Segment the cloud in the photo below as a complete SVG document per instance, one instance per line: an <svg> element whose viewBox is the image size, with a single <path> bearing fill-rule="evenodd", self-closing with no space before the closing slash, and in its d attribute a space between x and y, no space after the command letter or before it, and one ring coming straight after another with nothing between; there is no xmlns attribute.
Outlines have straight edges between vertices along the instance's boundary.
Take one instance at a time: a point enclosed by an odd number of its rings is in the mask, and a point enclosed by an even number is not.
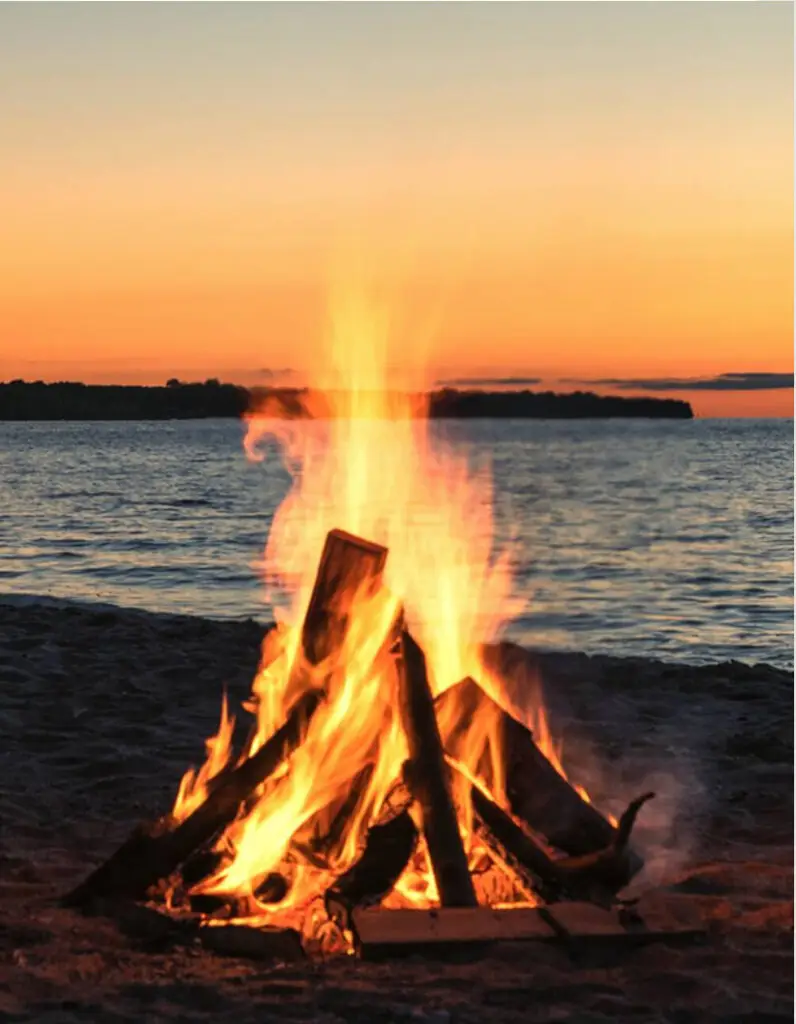
<svg viewBox="0 0 796 1024"><path fill-rule="evenodd" d="M441 387L514 387L535 385L541 383L542 378L534 377L463 377L459 378L440 379L436 381L436 386Z"/></svg>
<svg viewBox="0 0 796 1024"><path fill-rule="evenodd" d="M256 372L259 376L271 384L281 381L289 380L296 377L298 371L290 367L273 369L269 368L259 368Z"/></svg>
<svg viewBox="0 0 796 1024"><path fill-rule="evenodd" d="M568 383L609 386L622 390L674 391L746 391L788 389L794 388L794 373L731 372L708 378L638 378L564 379Z"/></svg>

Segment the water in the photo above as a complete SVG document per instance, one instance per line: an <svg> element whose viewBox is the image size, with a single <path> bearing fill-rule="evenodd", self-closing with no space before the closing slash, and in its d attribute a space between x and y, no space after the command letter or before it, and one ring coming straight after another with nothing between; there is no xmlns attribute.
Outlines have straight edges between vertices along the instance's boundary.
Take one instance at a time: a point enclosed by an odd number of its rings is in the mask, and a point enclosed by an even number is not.
<svg viewBox="0 0 796 1024"><path fill-rule="evenodd" d="M529 609L511 624L506 634L526 644L701 663L732 658L793 667L793 430L791 421L605 421L487 421L434 424L459 440L468 439L476 456L491 454L496 485L496 512L500 537L516 532L515 573L517 592L530 597ZM290 483L278 459L249 464L241 451L242 425L231 420L145 423L0 423L0 591L106 601L158 611L185 612L214 617L270 618L253 562L260 556L273 512Z"/></svg>

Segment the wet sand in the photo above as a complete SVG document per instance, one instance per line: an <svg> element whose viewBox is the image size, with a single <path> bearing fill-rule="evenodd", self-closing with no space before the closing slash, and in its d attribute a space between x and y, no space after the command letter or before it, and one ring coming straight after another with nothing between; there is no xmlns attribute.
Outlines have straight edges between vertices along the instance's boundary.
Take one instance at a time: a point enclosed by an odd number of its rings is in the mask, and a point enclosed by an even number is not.
<svg viewBox="0 0 796 1024"><path fill-rule="evenodd" d="M506 647L502 654L539 668L555 733L564 739L564 760L573 778L587 785L598 805L613 811L647 787L659 793L639 819L637 842L649 862L635 889L665 885L694 895L708 927L703 941L687 945L656 944L637 950L595 949L574 959L562 948L540 944L497 948L476 963L445 964L424 957L373 966L350 958L296 964L262 963L218 956L191 943L174 949L122 931L112 922L60 909L54 900L113 850L137 821L168 809L183 770L203 757L203 740L216 728L222 686L228 686L233 706L247 696L264 628L253 622L218 622L56 602L0 602L0 1020L58 1021L191 1020L400 1022L564 1021L782 1022L793 1020L793 674L767 666L732 663L694 668L644 660L555 654L525 657ZM520 704L524 696L518 683L512 699Z"/></svg>

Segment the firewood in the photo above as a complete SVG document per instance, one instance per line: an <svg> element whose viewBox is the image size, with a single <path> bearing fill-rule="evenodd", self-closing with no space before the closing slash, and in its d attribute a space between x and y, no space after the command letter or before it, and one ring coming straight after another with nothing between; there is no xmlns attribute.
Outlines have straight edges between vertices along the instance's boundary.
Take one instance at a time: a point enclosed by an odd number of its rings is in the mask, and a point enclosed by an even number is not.
<svg viewBox="0 0 796 1024"><path fill-rule="evenodd" d="M445 907L476 907L477 900L450 790L448 774L427 673L424 654L407 630L403 630L401 639L400 698L403 723L409 749L410 788L420 810L423 831L441 903Z"/></svg>
<svg viewBox="0 0 796 1024"><path fill-rule="evenodd" d="M374 593L380 584L388 552L384 547L336 529L328 533L320 561L313 590L305 616L302 634L302 646L307 661L312 665L317 665L331 656L341 643L347 630L353 596Z"/></svg>
<svg viewBox="0 0 796 1024"><path fill-rule="evenodd" d="M311 857L326 860L335 854L345 834L351 818L359 804L366 794L376 765L372 762L365 765L351 781L347 795L338 808L327 828L325 833L314 836L311 842Z"/></svg>
<svg viewBox="0 0 796 1024"><path fill-rule="evenodd" d="M588 900L601 906L610 907L615 903L616 894L630 881L631 875L626 855L627 847L632 827L641 806L655 794L647 793L632 802L622 816L613 842L603 849L586 855L553 859L540 841L522 829L510 815L477 787L473 786L471 791L474 811L502 845L537 882L536 892L547 902L551 903L564 899Z"/></svg>
<svg viewBox="0 0 796 1024"><path fill-rule="evenodd" d="M326 913L339 924L348 928L350 910L355 906L377 903L392 889L408 863L417 843L418 834L408 810L404 809L392 819L383 824L375 825L369 829L364 850L358 861L344 874L337 879L333 887L325 894Z"/></svg>
<svg viewBox="0 0 796 1024"><path fill-rule="evenodd" d="M298 745L323 696L320 689L305 690L293 705L284 725L251 756L233 768L224 770L209 781L206 800L177 826L168 814L156 822L141 824L115 854L63 899L66 905L80 906L98 896L141 898L148 888L169 875L233 821L242 805ZM343 643L348 625L351 597L376 590L381 580L388 550L335 529L328 534L302 629L301 645L304 662L310 666L326 663L333 672L334 654ZM287 692L300 689L298 678L305 668L300 656Z"/></svg>
<svg viewBox="0 0 796 1024"><path fill-rule="evenodd" d="M63 899L67 906L79 906L97 897L142 898L151 886L170 875L194 852L234 820L240 806L256 787L268 778L298 744L312 715L320 704L321 696L318 691L307 691L293 707L286 722L253 756L229 772L222 773L211 781L205 802L174 828L167 817L151 825L140 825L116 852L84 881Z"/></svg>
<svg viewBox="0 0 796 1024"><path fill-rule="evenodd" d="M202 946L218 954L258 960L296 961L305 958L299 933L293 929L266 926L254 927L243 925L210 925L202 925L199 930L199 936Z"/></svg>
<svg viewBox="0 0 796 1024"><path fill-rule="evenodd" d="M500 909L478 906L469 908L436 908L425 910L406 909L388 910L381 908L356 908L351 914L351 924L356 952L366 961L423 953L441 956L459 952L480 955L495 941L518 940L555 941L557 934L536 908L521 907L510 909Z"/></svg>
<svg viewBox="0 0 796 1024"><path fill-rule="evenodd" d="M438 714L452 705L456 720L462 725L446 738L446 752L456 759L458 753L457 746L470 720L480 714L498 714L500 722L501 743L505 768L506 792L511 813L535 832L543 836L549 845L571 856L591 854L609 848L616 840L616 829L594 806L586 801L555 768L537 746L530 731L504 710L499 708L477 683L468 678L447 690L437 700ZM641 869L643 862L635 852L628 848L626 858L631 877ZM489 789L493 788L488 766L484 763L478 771Z"/></svg>
<svg viewBox="0 0 796 1024"><path fill-rule="evenodd" d="M562 885L553 860L549 854L538 841L524 831L501 807L491 800L476 786L472 786L471 793L474 811L487 830L533 879L535 892L548 903L561 898L562 893Z"/></svg>
<svg viewBox="0 0 796 1024"><path fill-rule="evenodd" d="M289 892L290 884L285 876L277 872L269 872L252 883L252 896L245 895L241 897L232 894L220 893L193 893L189 895L188 901L191 911L203 914L228 917L247 917L257 912L256 904L277 904L283 901Z"/></svg>

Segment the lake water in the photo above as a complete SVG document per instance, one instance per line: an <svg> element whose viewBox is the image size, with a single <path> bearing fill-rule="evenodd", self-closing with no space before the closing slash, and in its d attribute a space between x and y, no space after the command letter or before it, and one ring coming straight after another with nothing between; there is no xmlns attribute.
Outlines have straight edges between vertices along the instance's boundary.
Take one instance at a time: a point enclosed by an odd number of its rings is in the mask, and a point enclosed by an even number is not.
<svg viewBox="0 0 796 1024"><path fill-rule="evenodd" d="M493 460L499 536L518 535L514 568L517 592L531 596L527 610L509 625L507 635L529 645L661 658L696 663L730 659L793 666L793 425L791 421L533 421L435 422L434 427ZM290 481L276 456L256 465L245 460L237 421L203 421L142 423L0 423L0 592L106 601L158 611L194 613L205 616L270 618L252 562L260 556L273 514Z"/></svg>

